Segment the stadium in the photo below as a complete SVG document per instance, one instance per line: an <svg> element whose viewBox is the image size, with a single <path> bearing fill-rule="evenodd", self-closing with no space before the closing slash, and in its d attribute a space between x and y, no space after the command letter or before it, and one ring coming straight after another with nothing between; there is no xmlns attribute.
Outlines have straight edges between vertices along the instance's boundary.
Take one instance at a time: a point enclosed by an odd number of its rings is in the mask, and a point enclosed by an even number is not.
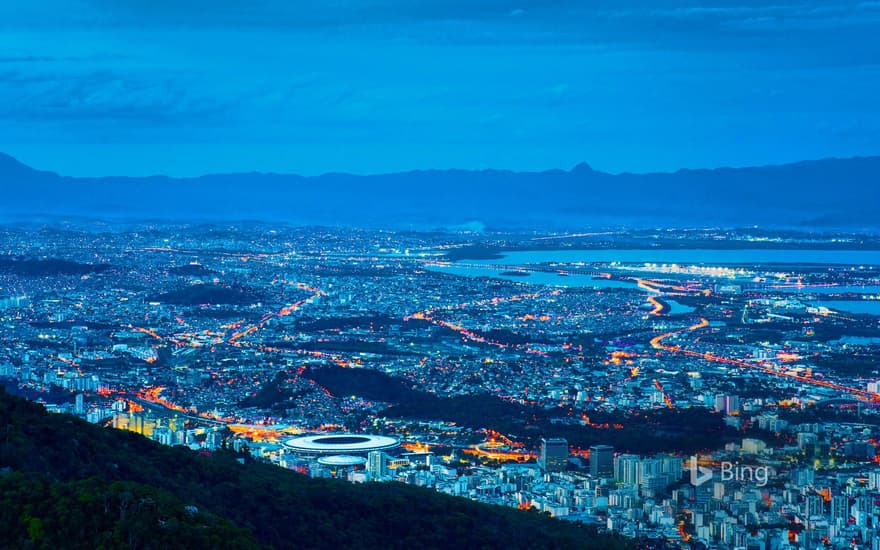
<svg viewBox="0 0 880 550"><path fill-rule="evenodd" d="M285 449L301 457L316 457L330 455L353 455L366 454L372 451L382 451L397 448L400 444L398 439L387 436L345 433L347 434L319 434L292 438L284 442Z"/></svg>
<svg viewBox="0 0 880 550"><path fill-rule="evenodd" d="M332 469L341 468L353 468L363 466L366 464L366 459L363 457L347 455L331 455L318 458L317 463Z"/></svg>

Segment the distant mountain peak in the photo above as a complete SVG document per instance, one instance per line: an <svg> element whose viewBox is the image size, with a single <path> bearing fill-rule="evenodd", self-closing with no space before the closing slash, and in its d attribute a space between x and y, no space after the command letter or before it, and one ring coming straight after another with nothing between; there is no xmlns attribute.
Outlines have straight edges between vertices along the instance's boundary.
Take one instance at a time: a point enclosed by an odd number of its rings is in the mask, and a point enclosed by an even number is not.
<svg viewBox="0 0 880 550"><path fill-rule="evenodd" d="M2 152L0 152L0 166L7 168L13 166L18 166L26 168L30 168L25 165L12 156Z"/></svg>
<svg viewBox="0 0 880 550"><path fill-rule="evenodd" d="M30 176L28 177L39 176L57 175L52 172L37 170L23 163L14 157L6 153L0 152L0 175L5 177L10 176L19 177Z"/></svg>
<svg viewBox="0 0 880 550"><path fill-rule="evenodd" d="M580 162L572 168L570 172L574 174L586 174L598 172L587 162Z"/></svg>

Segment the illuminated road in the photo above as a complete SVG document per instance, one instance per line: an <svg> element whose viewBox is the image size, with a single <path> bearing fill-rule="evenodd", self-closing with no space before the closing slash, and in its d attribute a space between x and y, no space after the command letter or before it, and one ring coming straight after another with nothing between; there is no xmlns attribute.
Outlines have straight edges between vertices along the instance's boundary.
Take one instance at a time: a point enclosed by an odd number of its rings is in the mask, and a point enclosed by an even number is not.
<svg viewBox="0 0 880 550"><path fill-rule="evenodd" d="M298 301L283 308L277 312L270 312L263 316L260 321L247 327L245 330L234 333L226 342L232 345L237 345L237 341L248 335L256 332L265 326L265 324L271 320L289 315L306 305L311 303L326 293L319 289L305 285L304 283L292 283L300 290L313 293L310 297Z"/></svg>
<svg viewBox="0 0 880 550"><path fill-rule="evenodd" d="M651 305L652 303L653 309L649 313L652 315L660 315L664 309L664 304L654 297L650 296L647 300Z"/></svg>
<svg viewBox="0 0 880 550"><path fill-rule="evenodd" d="M672 409L674 406L669 395L665 391L658 379L654 379L653 383L655 387L662 395L665 403L668 408Z"/></svg>
<svg viewBox="0 0 880 550"><path fill-rule="evenodd" d="M709 326L709 321L702 317L699 323L692 326L658 335L650 340L651 346L655 349L686 356L699 358L709 361L747 369L758 370L768 375L784 378L807 384L843 392L849 394L862 401L869 402L880 402L880 396L860 389L846 386L839 384L769 367L763 362L752 363L747 361L719 356L709 352L702 353L691 350L684 349L677 345L664 344L663 341L671 337L703 329Z"/></svg>
<svg viewBox="0 0 880 550"><path fill-rule="evenodd" d="M159 407L172 412L182 417L201 422L206 422L218 425L226 425L233 422L233 419L225 419L216 417L207 413L197 413L193 411L172 403L166 399L162 398L160 394L165 388L161 386L151 388L143 389L134 394L128 395L127 399L131 400L144 406L155 407Z"/></svg>
<svg viewBox="0 0 880 550"><path fill-rule="evenodd" d="M436 318L435 313L441 311L450 311L470 307L479 307L489 305L496 305L502 303L536 299L546 296L557 296L562 293L560 289L544 293L540 292L517 295L506 298L496 297L489 299L420 311L404 317L404 321L415 320L423 320L439 326L445 327L458 333L466 340L490 345L504 349L519 349L527 353L546 356L545 352L532 348L527 344L507 344L491 340L469 329L451 322Z"/></svg>

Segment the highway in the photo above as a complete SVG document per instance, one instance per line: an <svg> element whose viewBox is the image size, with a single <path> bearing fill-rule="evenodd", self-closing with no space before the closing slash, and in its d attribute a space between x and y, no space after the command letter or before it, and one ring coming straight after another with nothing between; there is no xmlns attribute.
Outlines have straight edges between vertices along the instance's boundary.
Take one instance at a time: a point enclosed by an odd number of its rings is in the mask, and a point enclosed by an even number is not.
<svg viewBox="0 0 880 550"><path fill-rule="evenodd" d="M715 355L710 352L700 352L684 349L677 345L663 344L664 340L686 333L697 331L709 327L709 321L702 317L699 323L685 328L658 335L650 340L651 346L655 349L671 353L699 358L712 362L720 363L746 369L758 370L766 374L792 380L806 384L839 391L848 394L861 401L868 402L880 402L880 396L863 390L782 370L768 366L764 361L752 362Z"/></svg>

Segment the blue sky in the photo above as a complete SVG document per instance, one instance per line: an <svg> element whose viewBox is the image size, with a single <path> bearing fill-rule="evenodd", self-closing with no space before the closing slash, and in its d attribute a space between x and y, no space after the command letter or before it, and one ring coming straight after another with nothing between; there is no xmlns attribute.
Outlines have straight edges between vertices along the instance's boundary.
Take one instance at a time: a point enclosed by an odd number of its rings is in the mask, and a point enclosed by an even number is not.
<svg viewBox="0 0 880 550"><path fill-rule="evenodd" d="M518 170L569 168L583 160L605 171L663 171L686 167L768 164L823 157L880 154L880 0L802 0L703 2L682 0L534 1L468 0L393 1L195 0L36 0L28 3L0 1L0 149L34 166L72 175L182 175L251 170L313 174L334 171L372 173L424 168L506 168Z"/></svg>

